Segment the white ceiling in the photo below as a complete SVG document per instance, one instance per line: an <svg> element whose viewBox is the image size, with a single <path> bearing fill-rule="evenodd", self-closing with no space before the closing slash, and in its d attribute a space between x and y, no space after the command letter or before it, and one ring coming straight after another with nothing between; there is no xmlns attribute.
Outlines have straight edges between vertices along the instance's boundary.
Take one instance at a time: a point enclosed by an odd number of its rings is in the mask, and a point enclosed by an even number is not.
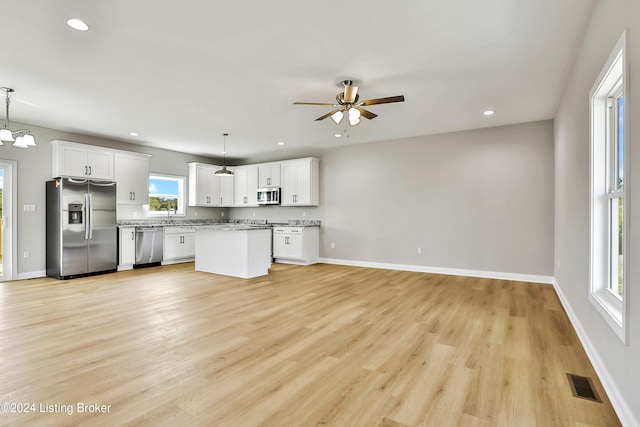
<svg viewBox="0 0 640 427"><path fill-rule="evenodd" d="M253 1L167 0L0 0L3 62L0 68L0 85L15 88L10 114L13 121L110 138L190 153L220 156L224 132L228 132L227 145L229 159L283 158L292 153L313 152L340 144L361 143L552 118L595 0L407 0L396 2L381 0L326 0L319 2L292 0ZM404 94L406 102L368 107L380 117L348 129L349 138L335 139L333 134L345 128L330 121L314 122L331 108L293 105L294 101L333 102L346 77L360 86L360 100ZM64 22L73 16L88 22L90 31L83 33L70 29ZM497 114L486 118L481 112L491 107Z"/></svg>

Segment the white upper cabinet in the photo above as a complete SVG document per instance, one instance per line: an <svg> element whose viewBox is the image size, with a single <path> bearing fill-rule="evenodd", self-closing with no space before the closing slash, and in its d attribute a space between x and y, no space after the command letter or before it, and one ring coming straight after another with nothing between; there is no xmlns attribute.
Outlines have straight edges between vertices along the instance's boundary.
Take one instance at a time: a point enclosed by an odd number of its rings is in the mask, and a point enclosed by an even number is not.
<svg viewBox="0 0 640 427"><path fill-rule="evenodd" d="M115 174L117 197L117 203L122 204L147 204L149 201L149 155L143 154L124 152L116 152L114 156Z"/></svg>
<svg viewBox="0 0 640 427"><path fill-rule="evenodd" d="M243 166L234 168L235 177L234 175L235 185L235 201L234 205L237 207L243 207L258 206L257 201L258 175L258 166Z"/></svg>
<svg viewBox="0 0 640 427"><path fill-rule="evenodd" d="M114 181L114 151L109 149L65 141L51 140L52 148L52 177L73 177L105 180Z"/></svg>
<svg viewBox="0 0 640 427"><path fill-rule="evenodd" d="M266 163L258 165L258 188L273 187L281 187L281 163Z"/></svg>
<svg viewBox="0 0 640 427"><path fill-rule="evenodd" d="M234 182L235 180L233 176L229 177L223 177L215 176L219 183L220 201L220 207L230 207L234 206ZM221 169L221 167L217 167L217 169Z"/></svg>
<svg viewBox="0 0 640 427"><path fill-rule="evenodd" d="M280 163L282 167L281 186L281 206L317 206L319 203L319 160L316 158L306 158L302 159L292 160Z"/></svg>
<svg viewBox="0 0 640 427"><path fill-rule="evenodd" d="M234 177L222 177L215 175L215 171L221 169L221 167L207 164L193 162L188 164L189 170L189 189L188 206L215 207L229 207L233 206L234 200Z"/></svg>

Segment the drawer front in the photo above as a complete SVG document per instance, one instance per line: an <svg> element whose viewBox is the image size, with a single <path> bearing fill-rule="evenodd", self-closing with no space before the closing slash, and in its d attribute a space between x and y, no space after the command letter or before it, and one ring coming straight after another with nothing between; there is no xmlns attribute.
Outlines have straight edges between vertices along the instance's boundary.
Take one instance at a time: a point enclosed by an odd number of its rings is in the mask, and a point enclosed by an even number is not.
<svg viewBox="0 0 640 427"><path fill-rule="evenodd" d="M164 227L164 233L167 234L186 234L195 233L195 229L191 228L175 227Z"/></svg>
<svg viewBox="0 0 640 427"><path fill-rule="evenodd" d="M303 228L301 227L274 227L274 234L302 234L303 232Z"/></svg>

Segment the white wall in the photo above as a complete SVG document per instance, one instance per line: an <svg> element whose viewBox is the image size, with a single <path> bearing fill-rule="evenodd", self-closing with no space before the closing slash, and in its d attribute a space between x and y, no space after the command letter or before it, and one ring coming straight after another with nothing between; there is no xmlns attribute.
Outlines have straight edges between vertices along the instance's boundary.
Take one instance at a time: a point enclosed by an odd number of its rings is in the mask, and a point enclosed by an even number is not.
<svg viewBox="0 0 640 427"><path fill-rule="evenodd" d="M640 261L640 212L637 208L639 202L640 174L633 168L640 166L640 146L637 142L640 131L640 81L640 3L636 0L600 0L596 5L555 119L555 269L554 273L559 292L564 298L573 321L620 417L628 425L638 425L640 418L640 394L637 389L640 382L640 297L639 293ZM630 86L631 92L629 97L630 131L631 167L625 184L631 187L630 208L630 259L624 261L631 265L630 278L631 293L630 345L625 347L588 301L589 266L589 92L605 62L625 28L629 29Z"/></svg>
<svg viewBox="0 0 640 427"><path fill-rule="evenodd" d="M538 122L374 143L343 146L320 153L320 206L316 208L259 207L254 209L234 208L229 214L234 218L264 218L274 221L293 219L318 219L322 221L320 257L335 260L442 269L468 270L551 277L553 269L553 124L550 120ZM417 253L417 247L422 247L422 254Z"/></svg>

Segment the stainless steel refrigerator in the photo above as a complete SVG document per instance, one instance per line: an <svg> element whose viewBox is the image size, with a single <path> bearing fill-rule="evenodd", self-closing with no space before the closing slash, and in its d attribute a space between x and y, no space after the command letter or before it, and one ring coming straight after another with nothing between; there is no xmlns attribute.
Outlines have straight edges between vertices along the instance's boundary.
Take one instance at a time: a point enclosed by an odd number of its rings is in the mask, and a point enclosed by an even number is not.
<svg viewBox="0 0 640 427"><path fill-rule="evenodd" d="M58 279L65 279L99 273L115 271L117 267L116 185L114 182L69 178L58 178L46 183L46 275Z"/></svg>

